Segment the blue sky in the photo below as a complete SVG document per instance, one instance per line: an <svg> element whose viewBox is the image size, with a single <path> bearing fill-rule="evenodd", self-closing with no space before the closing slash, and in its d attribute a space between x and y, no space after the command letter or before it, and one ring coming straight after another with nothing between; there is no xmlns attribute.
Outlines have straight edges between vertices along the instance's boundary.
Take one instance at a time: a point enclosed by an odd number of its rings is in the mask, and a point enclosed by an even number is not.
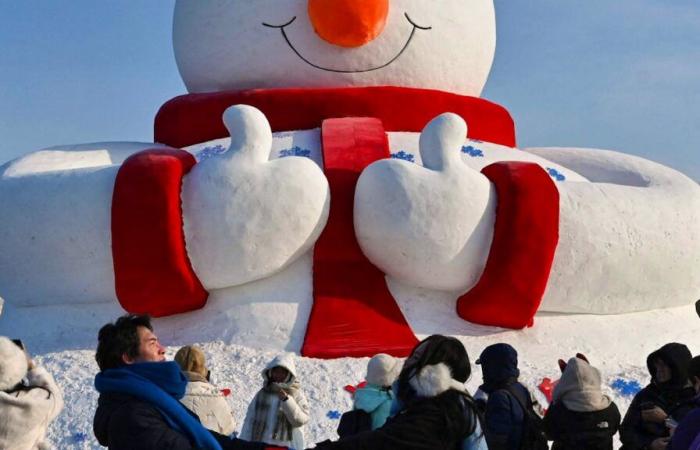
<svg viewBox="0 0 700 450"><path fill-rule="evenodd" d="M613 149L643 156L679 169L700 181L700 3L696 0L497 0L498 40L495 63L483 96L507 107L516 120L520 146L583 146ZM175 66L171 45L172 0L121 0L114 2L79 0L0 0L0 163L24 153L50 145L113 140L152 141L152 120L160 104L186 91Z"/></svg>

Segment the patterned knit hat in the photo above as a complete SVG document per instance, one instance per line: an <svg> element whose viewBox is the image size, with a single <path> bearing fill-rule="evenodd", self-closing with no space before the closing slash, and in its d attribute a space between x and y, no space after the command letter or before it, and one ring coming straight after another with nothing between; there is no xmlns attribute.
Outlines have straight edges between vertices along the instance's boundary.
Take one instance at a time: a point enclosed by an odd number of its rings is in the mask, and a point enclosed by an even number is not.
<svg viewBox="0 0 700 450"><path fill-rule="evenodd" d="M28 363L26 355L23 350L18 347L13 341L4 336L0 336L0 391L7 391L19 384L28 371Z"/></svg>

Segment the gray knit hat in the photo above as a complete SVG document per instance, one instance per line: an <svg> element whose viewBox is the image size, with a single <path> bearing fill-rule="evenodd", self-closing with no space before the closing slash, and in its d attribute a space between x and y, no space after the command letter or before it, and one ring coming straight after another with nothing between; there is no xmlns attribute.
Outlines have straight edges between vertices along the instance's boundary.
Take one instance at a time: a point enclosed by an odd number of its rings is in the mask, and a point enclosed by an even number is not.
<svg viewBox="0 0 700 450"><path fill-rule="evenodd" d="M367 367L367 371L366 382L379 386L390 386L397 378L400 372L401 368L400 360L387 354L380 353L371 358Z"/></svg>
<svg viewBox="0 0 700 450"><path fill-rule="evenodd" d="M18 347L13 341L4 336L0 336L0 391L7 391L13 388L20 383L27 373L28 369L28 363L26 355L23 350Z"/></svg>

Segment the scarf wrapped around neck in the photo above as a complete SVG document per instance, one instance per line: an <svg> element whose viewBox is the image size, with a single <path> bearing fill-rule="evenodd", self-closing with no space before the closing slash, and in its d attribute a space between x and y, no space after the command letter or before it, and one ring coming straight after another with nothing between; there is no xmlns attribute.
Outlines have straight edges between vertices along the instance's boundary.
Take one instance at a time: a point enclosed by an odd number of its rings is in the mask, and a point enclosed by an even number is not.
<svg viewBox="0 0 700 450"><path fill-rule="evenodd" d="M254 400L255 404L255 410L252 428L252 441L263 441L266 428L269 411L272 406L278 398L277 394L281 389L291 397L299 390L300 384L296 378L292 378L288 383L267 383L257 394ZM292 433L293 427L282 410L280 400L277 403L277 411L275 415L275 422L272 429L272 439L281 442L288 442L292 440Z"/></svg>
<svg viewBox="0 0 700 450"><path fill-rule="evenodd" d="M149 403L158 409L171 427L185 434L196 447L208 450L223 450L209 431L204 428L198 420L194 418L178 400L183 398L188 380L175 362L146 362L128 365L98 373L95 378L95 387L99 393L117 393L130 395Z"/></svg>

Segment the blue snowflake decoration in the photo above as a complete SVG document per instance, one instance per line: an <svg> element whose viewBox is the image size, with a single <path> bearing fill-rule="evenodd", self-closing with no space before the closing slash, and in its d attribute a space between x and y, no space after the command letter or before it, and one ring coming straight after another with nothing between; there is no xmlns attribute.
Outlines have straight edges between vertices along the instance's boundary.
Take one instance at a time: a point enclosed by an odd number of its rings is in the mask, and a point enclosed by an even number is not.
<svg viewBox="0 0 700 450"><path fill-rule="evenodd" d="M327 412L326 416L330 419L335 420L339 420L341 416L341 414L339 411L335 410L331 410Z"/></svg>
<svg viewBox="0 0 700 450"><path fill-rule="evenodd" d="M621 395L631 397L637 394L642 388L638 381L634 380L627 381L621 378L616 378L611 385L614 390L621 394Z"/></svg>
<svg viewBox="0 0 700 450"><path fill-rule="evenodd" d="M461 150L463 154L464 153L472 157L484 157L484 155L483 151L474 147L470 145L468 146L463 146Z"/></svg>
<svg viewBox="0 0 700 450"><path fill-rule="evenodd" d="M214 156L219 155L223 153L228 149L221 145L217 145L215 146L208 146L201 150L197 154L197 158L201 161L205 160Z"/></svg>
<svg viewBox="0 0 700 450"><path fill-rule="evenodd" d="M74 434L73 434L72 438L73 442L77 443L81 443L85 441L87 438L87 434L82 432L78 432Z"/></svg>
<svg viewBox="0 0 700 450"><path fill-rule="evenodd" d="M410 153L408 153L402 150L399 150L401 151L395 153L391 153L391 158L404 160L410 162L415 162L414 155Z"/></svg>
<svg viewBox="0 0 700 450"><path fill-rule="evenodd" d="M279 152L279 157L281 158L291 156L310 157L310 150L306 149L303 149L298 146L295 146L289 149L284 149Z"/></svg>
<svg viewBox="0 0 700 450"><path fill-rule="evenodd" d="M547 167L546 169L548 173L551 177L557 181L563 181L566 179L565 175L557 171L556 169Z"/></svg>

